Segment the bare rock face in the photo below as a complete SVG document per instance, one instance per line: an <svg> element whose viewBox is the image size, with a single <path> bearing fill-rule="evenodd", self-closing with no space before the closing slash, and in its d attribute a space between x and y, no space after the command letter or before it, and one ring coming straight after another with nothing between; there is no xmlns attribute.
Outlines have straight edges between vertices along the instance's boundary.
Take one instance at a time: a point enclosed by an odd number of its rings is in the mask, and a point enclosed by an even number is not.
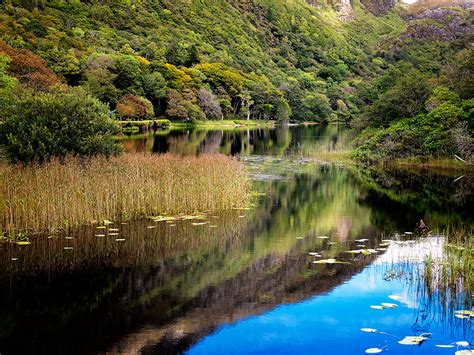
<svg viewBox="0 0 474 355"><path fill-rule="evenodd" d="M388 12L394 9L396 2L395 0L361 0L361 2L367 10L377 16L386 14Z"/></svg>
<svg viewBox="0 0 474 355"><path fill-rule="evenodd" d="M410 21L412 23L400 37L398 43L408 39L423 39L438 40L448 42L464 37L470 33L474 32L473 18L464 16L461 12L448 8L429 8L416 14L412 14L405 16L405 20ZM467 9L472 9L471 5L467 4L459 7Z"/></svg>

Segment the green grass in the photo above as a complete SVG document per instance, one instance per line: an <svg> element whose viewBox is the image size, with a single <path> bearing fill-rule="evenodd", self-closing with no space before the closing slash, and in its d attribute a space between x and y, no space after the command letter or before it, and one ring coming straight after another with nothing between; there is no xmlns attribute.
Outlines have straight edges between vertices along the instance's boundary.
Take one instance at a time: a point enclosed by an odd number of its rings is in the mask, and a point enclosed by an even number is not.
<svg viewBox="0 0 474 355"><path fill-rule="evenodd" d="M185 122L181 121L171 121L167 119L156 119L154 120L132 121L118 121L119 124L124 132L138 132L141 127L147 127L156 124L157 127L161 129L168 129L166 128L175 129L183 128L204 127L214 128L229 127L273 127L276 123L273 121L243 120L219 120L197 121L189 121Z"/></svg>

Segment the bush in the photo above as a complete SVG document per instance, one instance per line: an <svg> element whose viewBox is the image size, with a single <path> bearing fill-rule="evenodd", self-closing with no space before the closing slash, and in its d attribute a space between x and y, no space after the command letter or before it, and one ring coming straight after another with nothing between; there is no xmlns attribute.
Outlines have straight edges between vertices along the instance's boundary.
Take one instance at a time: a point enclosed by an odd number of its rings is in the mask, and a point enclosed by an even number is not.
<svg viewBox="0 0 474 355"><path fill-rule="evenodd" d="M49 93L40 92L35 94L29 91L21 91L9 95L4 109L0 114L0 143L4 148L7 157L13 162L45 161L54 156L63 157L67 155L87 156L101 154L108 156L119 152L119 147L112 136L118 129L107 106L90 96L83 89L75 88L63 92L57 91Z"/></svg>
<svg viewBox="0 0 474 355"><path fill-rule="evenodd" d="M154 111L152 103L147 99L143 97L128 94L123 97L117 105L117 112L122 120L145 120L154 117Z"/></svg>

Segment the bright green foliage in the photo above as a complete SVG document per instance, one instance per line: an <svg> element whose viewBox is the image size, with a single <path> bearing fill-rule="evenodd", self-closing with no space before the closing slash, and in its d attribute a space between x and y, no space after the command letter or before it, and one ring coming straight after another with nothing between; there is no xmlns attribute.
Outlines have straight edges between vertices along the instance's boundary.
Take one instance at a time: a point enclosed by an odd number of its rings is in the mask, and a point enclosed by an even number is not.
<svg viewBox="0 0 474 355"><path fill-rule="evenodd" d="M14 88L18 83L18 81L14 78L8 75L7 72L8 67L11 61L9 57L2 55L0 55L0 93L4 90L10 90Z"/></svg>
<svg viewBox="0 0 474 355"><path fill-rule="evenodd" d="M101 154L110 155L118 152L118 147L112 137L117 128L107 106L86 94L83 89L75 88L64 92L38 93L33 93L26 91L11 94L8 103L0 113L0 143L3 147L8 158L14 162L44 161L53 156L65 156L69 154L83 156Z"/></svg>
<svg viewBox="0 0 474 355"><path fill-rule="evenodd" d="M438 104L429 113L421 114L411 118L402 118L391 123L388 128L367 128L359 136L356 142L359 146L354 153L355 158L369 163L382 160L388 160L413 156L449 156L455 154L460 154L468 157L472 154L473 144L469 129L468 121L472 114L473 100L461 101L457 94L444 88L438 88L427 101Z"/></svg>
<svg viewBox="0 0 474 355"><path fill-rule="evenodd" d="M25 47L44 58L52 69L69 84L75 85L79 82L89 93L114 107L122 96L129 94L147 97L153 103L155 114L160 115L168 111L167 89L174 89L184 96L191 89L195 96L200 89L209 86L218 98L223 114L241 119L312 120L324 121L341 112L339 108L341 100L347 109L341 116L345 121L358 109L350 92L357 81L372 76L374 71L379 69L381 63L372 60L371 55L377 44L386 37L399 31L403 23L399 17L390 14L381 20L361 10L354 23L346 24L340 21L329 4L315 8L302 1L272 0L236 1L147 1L26 1L10 0L0 6L2 38L15 47ZM322 107L318 109L304 102L307 96L322 98L324 94L330 101L320 100ZM194 112L196 108L186 105ZM371 31L361 31L361 27ZM165 79L164 84L158 74Z"/></svg>

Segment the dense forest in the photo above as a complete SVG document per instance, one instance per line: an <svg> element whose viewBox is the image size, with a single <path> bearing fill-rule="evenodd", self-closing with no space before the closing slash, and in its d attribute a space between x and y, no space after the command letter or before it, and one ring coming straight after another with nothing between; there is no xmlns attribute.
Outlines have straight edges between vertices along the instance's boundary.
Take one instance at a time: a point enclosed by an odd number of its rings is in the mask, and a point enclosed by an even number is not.
<svg viewBox="0 0 474 355"><path fill-rule="evenodd" d="M368 162L393 156L461 154L466 157L472 154L473 62L471 9L464 7L421 7L412 12L400 3L381 6L384 2L354 1L349 11L340 4L297 0L218 0L214 1L100 0L31 0L27 1L7 0L0 5L0 86L3 109L0 141L9 147L6 153L18 160L35 159L36 144L25 150L21 143L26 137L12 138L11 133L25 127L25 121L39 129L22 130L30 141L42 136L40 126L62 126L62 111L76 117L75 126L89 125L100 137L113 133L114 127L109 118L123 120L144 120L163 117L181 121L195 121L219 119L241 119L287 121L347 122L359 132L355 157ZM77 149L85 154L98 150L112 153L116 148L113 143L89 138L87 133ZM75 136L77 127L60 130L65 138ZM61 154L61 146L54 151Z"/></svg>

